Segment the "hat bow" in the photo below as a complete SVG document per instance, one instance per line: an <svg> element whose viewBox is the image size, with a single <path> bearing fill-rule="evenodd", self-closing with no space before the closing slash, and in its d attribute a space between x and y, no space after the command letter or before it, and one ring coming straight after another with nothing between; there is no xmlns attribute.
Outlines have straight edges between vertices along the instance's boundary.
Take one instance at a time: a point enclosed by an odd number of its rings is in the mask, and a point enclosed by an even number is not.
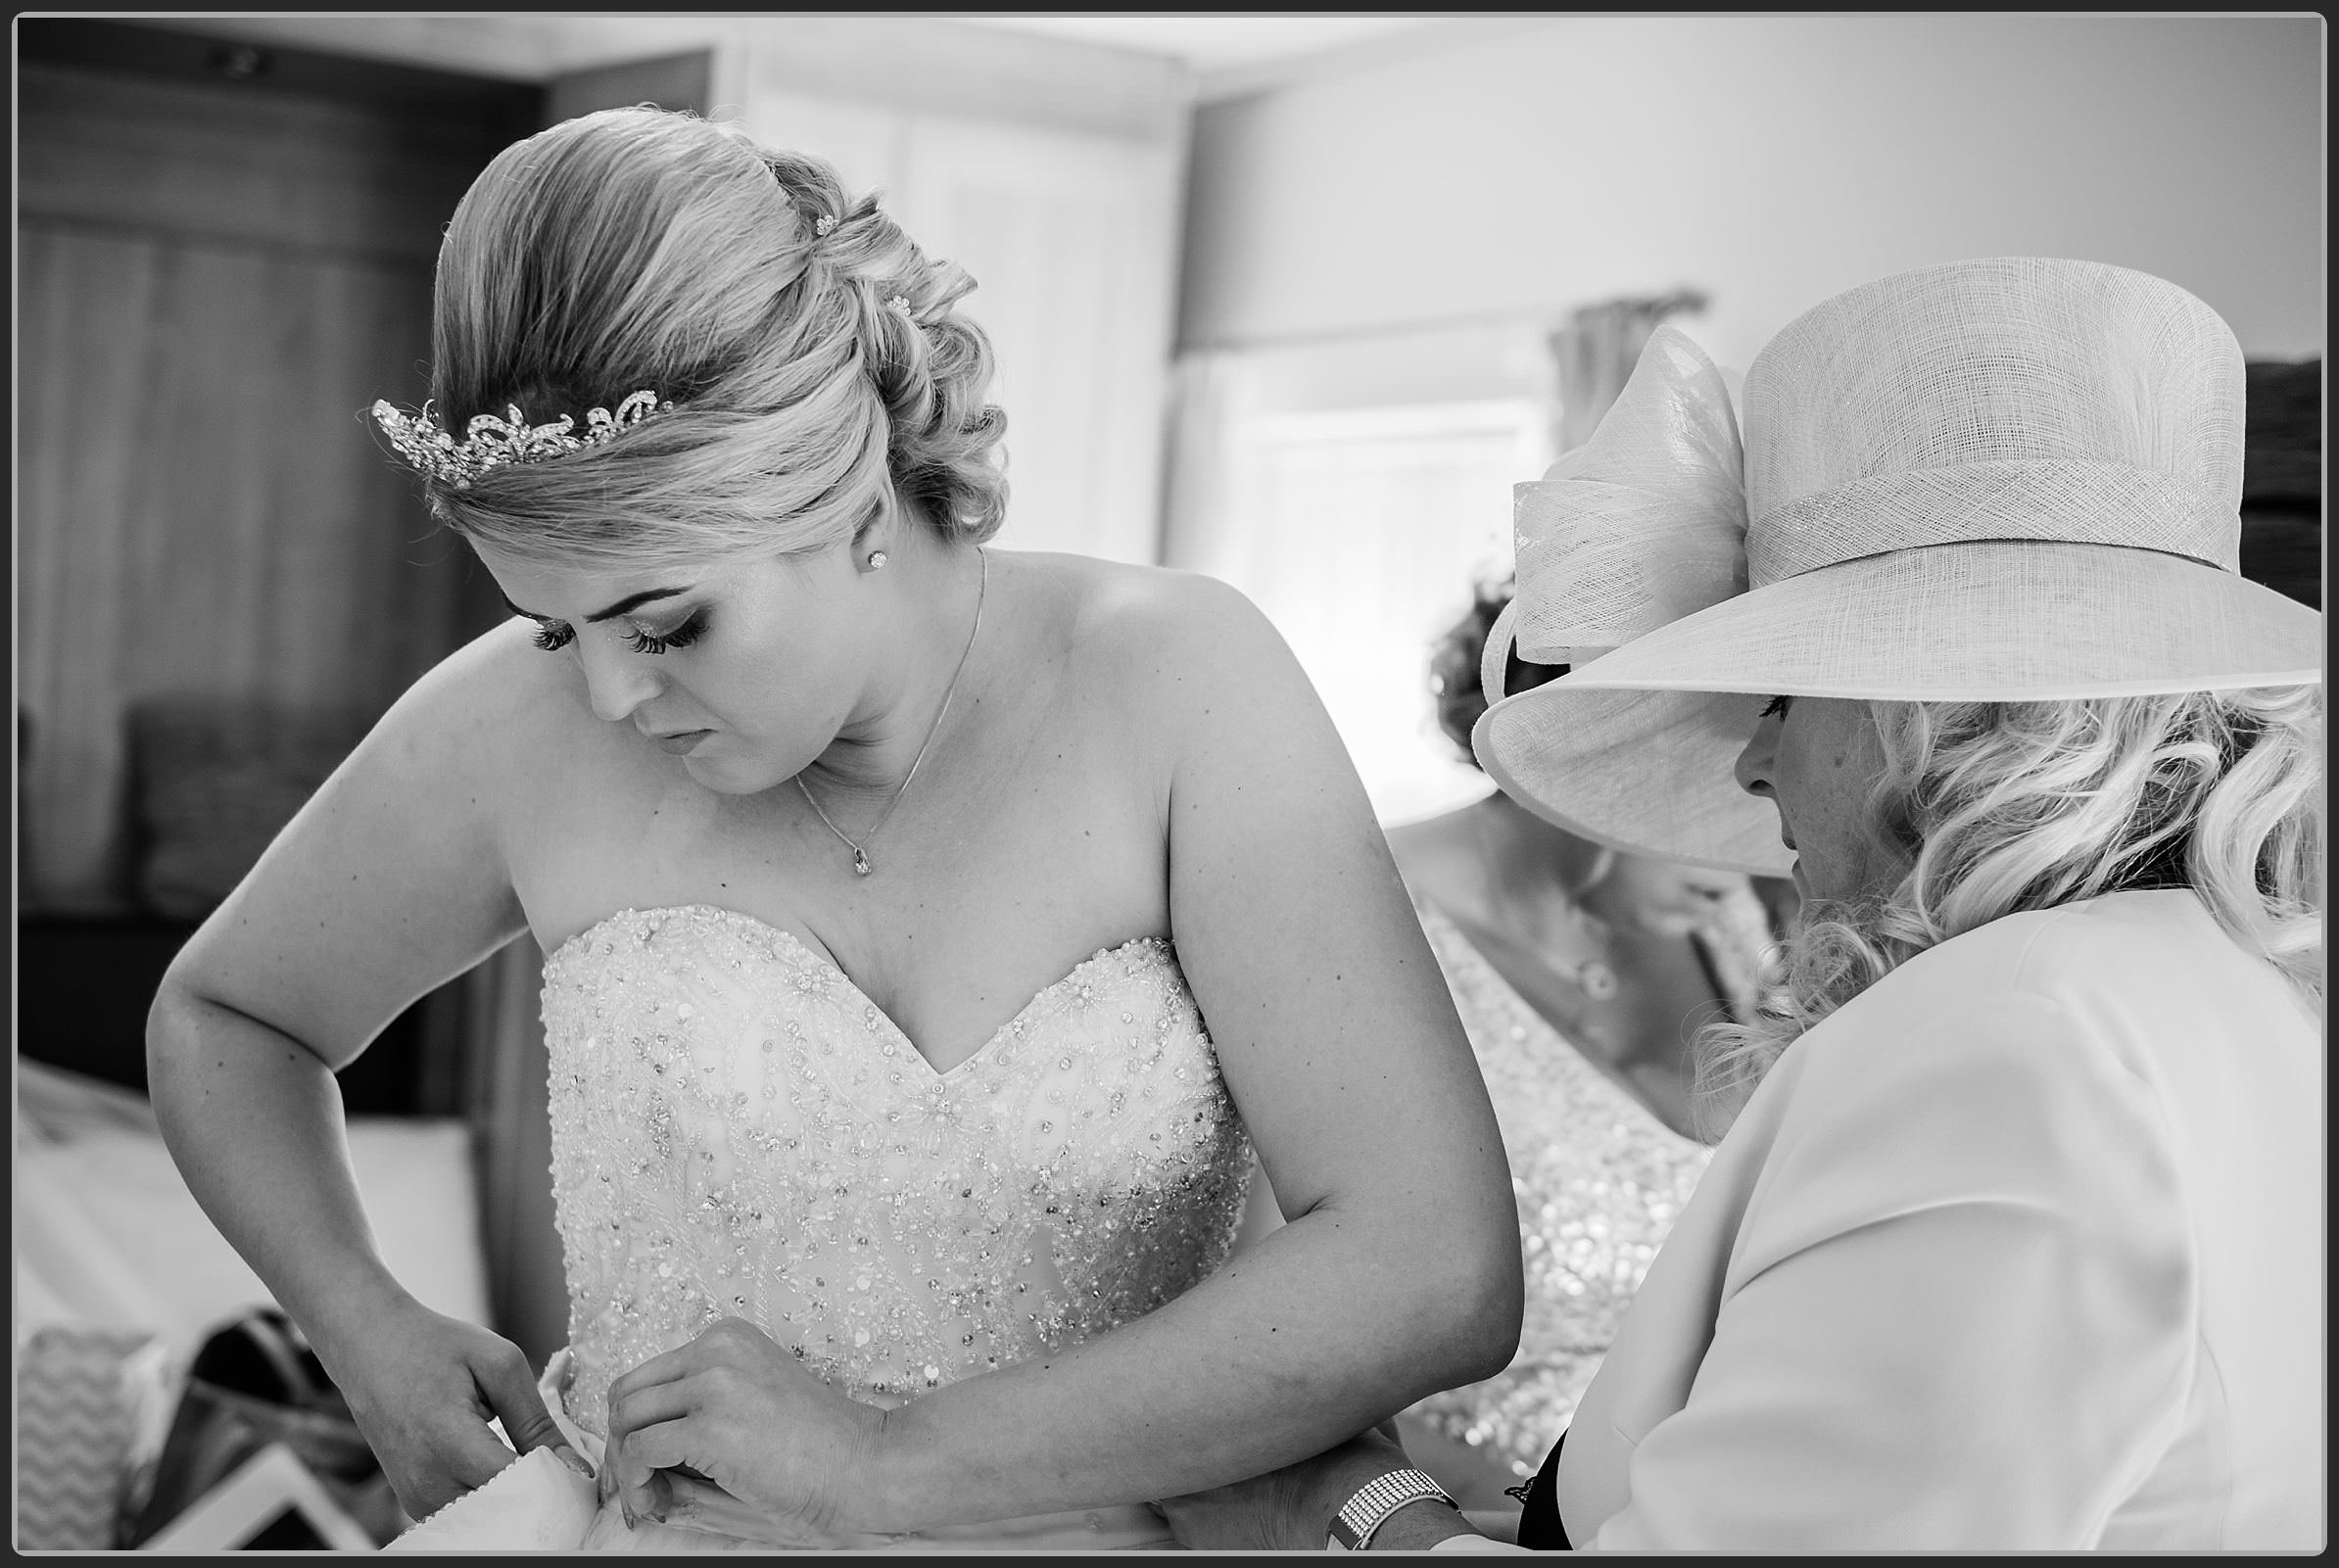
<svg viewBox="0 0 2339 1568"><path fill-rule="evenodd" d="M1742 441L1728 387L1714 363L1686 333L1662 324L1652 334L1624 388L1591 439L1553 463L1542 480L1513 486L1517 590L1489 639L1481 682L1491 701L1501 699L1505 662L1514 641L1519 655L1536 663L1579 665L1656 628L1742 593L1747 588L1747 520Z"/></svg>

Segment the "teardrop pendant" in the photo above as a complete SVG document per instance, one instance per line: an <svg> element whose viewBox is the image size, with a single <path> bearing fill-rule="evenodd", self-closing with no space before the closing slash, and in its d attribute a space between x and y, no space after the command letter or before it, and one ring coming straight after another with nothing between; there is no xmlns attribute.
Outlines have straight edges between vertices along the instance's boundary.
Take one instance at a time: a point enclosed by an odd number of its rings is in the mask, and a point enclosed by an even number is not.
<svg viewBox="0 0 2339 1568"><path fill-rule="evenodd" d="M855 847L853 857L854 869L857 875L866 877L871 874L873 868L864 850L859 847Z"/></svg>

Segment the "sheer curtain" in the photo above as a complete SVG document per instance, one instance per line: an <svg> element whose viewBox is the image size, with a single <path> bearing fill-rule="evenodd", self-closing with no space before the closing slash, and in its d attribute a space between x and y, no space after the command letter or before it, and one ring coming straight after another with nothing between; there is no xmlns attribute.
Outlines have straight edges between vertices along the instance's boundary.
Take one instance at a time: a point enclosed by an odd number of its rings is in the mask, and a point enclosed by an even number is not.
<svg viewBox="0 0 2339 1568"><path fill-rule="evenodd" d="M1622 390L1654 328L1673 314L1702 310L1708 300L1699 292L1685 289L1662 295L1613 299L1579 309L1549 338L1562 399L1557 450L1567 451L1587 441Z"/></svg>

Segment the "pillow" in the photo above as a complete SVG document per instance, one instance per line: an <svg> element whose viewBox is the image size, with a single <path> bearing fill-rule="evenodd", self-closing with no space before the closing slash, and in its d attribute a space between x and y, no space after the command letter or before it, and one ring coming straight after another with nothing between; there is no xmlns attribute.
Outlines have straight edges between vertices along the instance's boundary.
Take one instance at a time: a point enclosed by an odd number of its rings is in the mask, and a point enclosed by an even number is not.
<svg viewBox="0 0 2339 1568"><path fill-rule="evenodd" d="M65 1305L81 1320L152 1328L188 1354L221 1321L273 1298L202 1212L158 1136L129 1128L98 1126L62 1141L24 1133L21 1124L17 1157L19 1266L40 1276L38 1298ZM490 1320L469 1130L460 1120L355 1117L348 1134L358 1185L382 1256L397 1277L424 1306L483 1325Z"/></svg>

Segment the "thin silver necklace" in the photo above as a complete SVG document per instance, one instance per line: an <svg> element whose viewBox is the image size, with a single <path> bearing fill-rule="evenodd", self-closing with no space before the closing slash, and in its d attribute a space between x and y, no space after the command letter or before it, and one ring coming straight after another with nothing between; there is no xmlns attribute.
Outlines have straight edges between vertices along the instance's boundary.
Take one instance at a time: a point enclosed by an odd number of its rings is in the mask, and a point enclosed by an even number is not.
<svg viewBox="0 0 2339 1568"><path fill-rule="evenodd" d="M810 791L801 772L795 777L800 792L830 832L852 852L854 873L866 877L874 870L865 848L897 808L943 721L980 627L984 602L987 596L987 555L979 545L977 551L981 570L977 610L973 627L945 691L944 699L905 777L874 826L857 842L836 827Z"/></svg>

